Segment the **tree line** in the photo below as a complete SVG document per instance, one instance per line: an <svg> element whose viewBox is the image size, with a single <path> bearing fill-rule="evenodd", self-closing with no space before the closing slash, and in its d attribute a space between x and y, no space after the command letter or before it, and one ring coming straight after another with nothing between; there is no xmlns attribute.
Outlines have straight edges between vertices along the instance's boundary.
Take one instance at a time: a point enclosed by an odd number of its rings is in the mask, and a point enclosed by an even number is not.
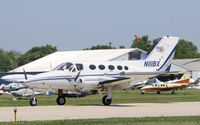
<svg viewBox="0 0 200 125"><path fill-rule="evenodd" d="M45 45L47 46L35 47L34 47L29 50L25 53L23 54L19 52L13 50L9 51L5 51L2 49L0 49L0 72L6 72L11 70L15 68L26 64L40 58L55 52L57 51L57 48L55 47L50 46L52 45Z"/></svg>
<svg viewBox="0 0 200 125"><path fill-rule="evenodd" d="M184 59L188 58L186 59L196 58L200 58L200 53L198 53L198 49L196 45L193 44L193 42L182 39L180 39L178 44L177 47L174 58L177 59ZM134 39L130 47L131 48L139 48L146 51L147 52L149 52L154 46L157 42L159 38L153 39L154 40L149 40L149 39L148 35L144 35L146 36L138 37L139 41L138 43L137 39ZM116 47L114 47L107 45L96 45L98 46L93 46L90 48L86 48L86 50L101 49L116 49ZM119 48L126 48L123 46L119 46Z"/></svg>
<svg viewBox="0 0 200 125"><path fill-rule="evenodd" d="M34 47L29 50L25 53L23 54L19 52L13 50L9 51L5 51L2 49L0 49L0 72L6 72L11 70L15 68L26 64L40 58L55 52L57 51L57 47L54 47L50 45L45 45L47 46ZM200 53L198 53L198 49L196 45L195 45L190 41L186 41L188 40L181 39L179 41L175 55L175 59L195 58L200 58ZM139 48L148 52L149 51L150 51L153 46L157 43L158 39L158 38L151 40L148 39L150 38L146 35L138 38L140 42L136 41L138 40L136 39L133 40L131 45L130 48ZM89 48L83 49L86 50L105 49L116 49L116 47L112 47L111 45L97 45ZM125 48L122 44L119 48Z"/></svg>

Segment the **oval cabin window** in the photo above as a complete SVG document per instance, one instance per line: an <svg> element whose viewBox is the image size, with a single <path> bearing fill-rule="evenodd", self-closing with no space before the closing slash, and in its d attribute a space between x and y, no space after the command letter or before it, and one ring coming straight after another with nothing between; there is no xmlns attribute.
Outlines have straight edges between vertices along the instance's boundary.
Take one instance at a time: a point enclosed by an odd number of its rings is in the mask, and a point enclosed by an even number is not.
<svg viewBox="0 0 200 125"><path fill-rule="evenodd" d="M104 65L100 65L97 67L101 70L104 70L105 68L105 66Z"/></svg>
<svg viewBox="0 0 200 125"><path fill-rule="evenodd" d="M95 70L96 68L96 66L92 64L88 67L92 70Z"/></svg>
<svg viewBox="0 0 200 125"><path fill-rule="evenodd" d="M124 66L124 69L127 70L129 69L128 66Z"/></svg>
<svg viewBox="0 0 200 125"><path fill-rule="evenodd" d="M118 70L122 70L122 66L118 65L117 68Z"/></svg>
<svg viewBox="0 0 200 125"><path fill-rule="evenodd" d="M113 65L109 65L108 67L110 70L114 70L114 66Z"/></svg>

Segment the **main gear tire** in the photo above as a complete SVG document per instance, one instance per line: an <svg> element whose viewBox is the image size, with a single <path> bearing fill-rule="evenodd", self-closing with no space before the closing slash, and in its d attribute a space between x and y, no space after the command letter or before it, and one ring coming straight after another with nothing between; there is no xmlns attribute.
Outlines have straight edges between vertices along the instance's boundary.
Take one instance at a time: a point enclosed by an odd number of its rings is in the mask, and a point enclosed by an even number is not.
<svg viewBox="0 0 200 125"><path fill-rule="evenodd" d="M105 106L109 106L111 104L112 100L112 97L111 99L107 99L107 95L106 95L102 98L102 102Z"/></svg>
<svg viewBox="0 0 200 125"><path fill-rule="evenodd" d="M59 105L63 105L67 102L66 101L65 97L58 96L58 98L56 100L57 104Z"/></svg>

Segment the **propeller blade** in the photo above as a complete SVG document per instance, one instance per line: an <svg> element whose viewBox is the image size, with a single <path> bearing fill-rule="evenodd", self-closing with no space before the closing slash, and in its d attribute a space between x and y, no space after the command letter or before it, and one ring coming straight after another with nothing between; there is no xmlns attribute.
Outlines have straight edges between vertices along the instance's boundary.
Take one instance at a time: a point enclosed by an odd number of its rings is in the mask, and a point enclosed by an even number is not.
<svg viewBox="0 0 200 125"><path fill-rule="evenodd" d="M80 75L80 71L79 71L75 78L75 81L77 81Z"/></svg>
<svg viewBox="0 0 200 125"><path fill-rule="evenodd" d="M25 75L25 80L27 80L27 78L28 80L27 75L24 68L23 67L24 77Z"/></svg>

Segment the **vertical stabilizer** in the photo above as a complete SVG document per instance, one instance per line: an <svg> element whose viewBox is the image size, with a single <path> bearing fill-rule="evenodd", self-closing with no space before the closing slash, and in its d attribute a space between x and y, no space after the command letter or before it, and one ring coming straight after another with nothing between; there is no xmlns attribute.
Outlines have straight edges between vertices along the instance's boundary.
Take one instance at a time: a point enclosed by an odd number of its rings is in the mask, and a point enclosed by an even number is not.
<svg viewBox="0 0 200 125"><path fill-rule="evenodd" d="M169 71L170 69L171 62L174 56L175 52L179 39L178 37L164 36L163 37L159 39L157 43L150 53L147 55L146 56L143 60L145 61L144 63L144 67L151 67L156 68L157 71Z"/></svg>
<svg viewBox="0 0 200 125"><path fill-rule="evenodd" d="M180 81L185 80L189 80L191 75L187 73L183 74L183 75L180 80Z"/></svg>

